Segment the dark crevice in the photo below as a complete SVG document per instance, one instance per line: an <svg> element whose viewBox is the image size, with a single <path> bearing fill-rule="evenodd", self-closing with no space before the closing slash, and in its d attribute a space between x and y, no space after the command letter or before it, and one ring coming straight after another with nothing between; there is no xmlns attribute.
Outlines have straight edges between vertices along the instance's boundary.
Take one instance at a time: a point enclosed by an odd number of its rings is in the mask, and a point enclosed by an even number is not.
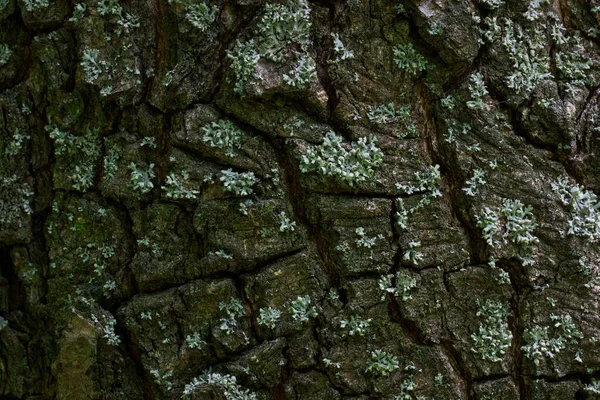
<svg viewBox="0 0 600 400"><path fill-rule="evenodd" d="M26 300L26 292L21 281L18 276L10 252L11 254L12 247L2 247L0 250L0 275L6 280L8 288L7 295L8 293L8 310L5 312L12 312L24 309Z"/></svg>
<svg viewBox="0 0 600 400"><path fill-rule="evenodd" d="M184 330L181 323L180 318L173 318L173 320L176 326L177 330L177 347L178 345L177 353L180 353L182 348L184 344L185 339L184 334ZM170 304L169 306L171 314L176 315L176 311L173 306L173 304ZM181 291L176 291L176 292L179 297L182 304L184 303L183 298Z"/></svg>
<svg viewBox="0 0 600 400"><path fill-rule="evenodd" d="M400 268L407 269L419 274L424 273L422 272L433 270L438 270L442 268L438 265L436 264L434 265L430 265L416 266L412 264L408 263L401 263Z"/></svg>
<svg viewBox="0 0 600 400"><path fill-rule="evenodd" d="M451 284L450 286L449 278L450 272L448 271L444 271L442 278L443 278L443 283L446 290L450 295L452 295Z"/></svg>
<svg viewBox="0 0 600 400"><path fill-rule="evenodd" d="M466 179L463 173L455 151L446 145L439 128L440 118L436 113L436 108L427 99L424 86L420 93L426 120L425 129L427 149L434 164L440 165L440 173L442 177L442 182L446 183L448 190L442 192L444 197L448 202L453 216L461 227L468 241L470 258L469 263L474 264L479 264L487 262L486 246L475 222L469 212L470 206L462 188Z"/></svg>
<svg viewBox="0 0 600 400"><path fill-rule="evenodd" d="M125 272L125 277L124 282L121 282L123 288L127 289L122 299L109 299L105 302L99 304L114 314L119 306L139 292L137 281L133 272L132 265L137 249L136 237L133 231L134 222L129 209L122 204L110 198L101 197L102 201L113 207L125 220L124 226L126 230L125 235L127 242L126 246L129 251L127 258L128 259L123 268Z"/></svg>
<svg viewBox="0 0 600 400"><path fill-rule="evenodd" d="M465 195L462 190L463 184L461 179L457 179L459 174L456 173L457 169L441 164L440 172L448 184L449 189L447 198L449 202L453 217L458 221L467 239L469 247L469 263L476 265L486 263L488 259L486 247L482 236L476 225L476 222L469 212L470 208L466 209L463 207L470 202L465 200ZM454 174L449 171L454 171Z"/></svg>
<svg viewBox="0 0 600 400"><path fill-rule="evenodd" d="M187 219L186 223L191 228L190 232L193 237L193 243L194 245L193 252L199 259L206 256L205 251L204 243L202 235L194 228L194 224L195 212L189 205L183 205L176 203L180 206L180 210L185 214Z"/></svg>
<svg viewBox="0 0 600 400"><path fill-rule="evenodd" d="M50 262L49 257L46 251L47 247L45 232L46 230L46 221L51 213L51 202L54 198L53 185L53 173L52 173L54 158L50 157L47 163L35 166L30 162L30 174L34 178L36 198L35 211L31 217L32 240L30 245L35 251L35 256L33 261L41 267L44 277L41 281L41 294L40 299L42 303L46 303L48 290L48 282L46 278L47 269ZM51 147L46 138L46 131L38 131L37 136L32 142L32 152L39 154L49 154Z"/></svg>
<svg viewBox="0 0 600 400"><path fill-rule="evenodd" d="M46 239L44 232L46 225L46 220L51 213L51 209L47 209L42 212L34 214L32 218L32 224L33 240L29 245L29 252L35 252L35 256L31 257L33 262L41 267L42 274L43 278L40 283L40 304L47 304L48 285L48 280L46 279L50 262L48 255L46 251L47 246Z"/></svg>
<svg viewBox="0 0 600 400"><path fill-rule="evenodd" d="M175 113L169 112L167 112L159 108L153 104L147 101L145 101L139 104L141 105L139 106L147 108L149 111L155 115L163 115L168 117L172 117ZM164 130L162 130L166 132L168 131Z"/></svg>
<svg viewBox="0 0 600 400"><path fill-rule="evenodd" d="M68 76L64 88L66 94L73 93L76 87L76 73L78 66L77 60L73 59L68 65L66 69ZM74 48L79 48L79 45L75 29L68 29L67 32L70 36L70 40L72 41Z"/></svg>
<svg viewBox="0 0 600 400"><path fill-rule="evenodd" d="M558 145L553 143L546 143L529 134L529 131L525 128L520 120L520 110L524 108L530 108L533 102L533 97L527 100L517 108L514 108L502 101L498 100L500 96L491 86L488 91L492 98L497 101L500 108L505 114L513 132L524 140L526 144L537 150L542 151L549 155L551 160L560 163L568 174L579 183L583 181L580 173L574 165L572 157L568 157L559 151Z"/></svg>
<svg viewBox="0 0 600 400"><path fill-rule="evenodd" d="M487 375L481 377L477 377L473 379L473 383L481 383L490 382L502 379L509 377L509 375L504 373L499 373L495 374Z"/></svg>
<svg viewBox="0 0 600 400"><path fill-rule="evenodd" d="M390 295L390 300L388 303L388 310L391 321L397 323L408 337L416 344L427 346L431 346L435 344L434 342L426 338L425 334L420 330L415 322L405 316L402 311L401 307L396 300Z"/></svg>
<svg viewBox="0 0 600 400"><path fill-rule="evenodd" d="M329 71L329 62L333 49L333 39L330 34L332 30L335 13L336 4L328 2L324 5L328 8L328 16L329 22L326 34L317 45L318 50L316 59L317 69L317 76L321 84L327 95L327 105L325 119L328 124L332 122L335 110L339 103L340 99Z"/></svg>
<svg viewBox="0 0 600 400"><path fill-rule="evenodd" d="M364 271L356 273L345 274L343 278L344 282L351 281L366 279L377 280L381 278L381 274L380 272L370 271ZM345 291L344 288L340 288L340 296ZM345 305L346 302L343 301Z"/></svg>
<svg viewBox="0 0 600 400"><path fill-rule="evenodd" d="M303 246L302 247L296 248L264 258L258 262L253 263L241 268L241 271L231 272L220 272L212 274L202 275L202 279L206 279L209 278L213 279L222 275L234 276L237 274L254 274L258 273L264 269L276 263L282 262L287 259L292 258L297 255L305 251L307 247Z"/></svg>
<svg viewBox="0 0 600 400"><path fill-rule="evenodd" d="M589 91L588 95L579 112L575 120L576 125L579 125L584 114L589 108L589 106L593 99L597 97L600 92L600 84L597 85L589 89Z"/></svg>
<svg viewBox="0 0 600 400"><path fill-rule="evenodd" d="M134 292L132 296L120 300L117 305L113 305L110 309L115 309L128 302L136 295L143 295L147 296L162 293L188 285L196 281L209 280L216 280L227 279L240 283L245 276L259 273L262 269L266 268L273 264L295 256L306 250L306 246L298 249L294 249L287 252L278 254L266 259L262 260L258 263L243 267L239 270L231 271L221 271L212 273L204 274L196 278L183 281L174 285L160 288L155 290L142 291L138 289L136 279L132 276L134 288ZM131 259L128 264L130 266Z"/></svg>
<svg viewBox="0 0 600 400"><path fill-rule="evenodd" d="M339 273L332 262L327 245L327 239L319 228L309 222L306 209L307 199L307 191L302 188L297 178L300 172L297 167L292 155L289 152L282 141L274 140L272 144L276 151L279 166L283 172L284 181L288 189L288 197L291 203L294 213L298 220L306 229L310 239L315 246L323 266L328 277L329 284L334 287L340 288L340 277Z"/></svg>
<svg viewBox="0 0 600 400"><path fill-rule="evenodd" d="M557 146L553 144L544 143L529 134L528 130L524 128L519 118L519 110L526 108L530 108L535 100L531 97L525 100L519 105L515 107L510 105L504 100L502 100L502 95L491 85L487 85L490 97L494 100L500 109L507 117L507 121L516 135L524 139L527 144L536 149L546 152L550 152L556 158L554 154L557 150Z"/></svg>
<svg viewBox="0 0 600 400"><path fill-rule="evenodd" d="M479 47L477 54L469 66L461 69L454 75L453 79L449 79L442 85L442 89L444 93L448 93L453 91L459 88L464 85L465 81L471 76L471 74L479 69L483 59L487 54L488 47L484 44ZM482 21L484 17L486 16L482 16ZM477 3L474 4L477 6Z"/></svg>
<svg viewBox="0 0 600 400"><path fill-rule="evenodd" d="M405 316L399 303L393 295L389 294L387 297L389 301L388 304L388 313L391 321L396 323L401 326L406 335L416 344L429 346L434 344L434 342L428 339L418 326L416 322ZM397 288L397 272L404 267L402 265L402 249L398 249L394 255L392 273L394 277L392 280L392 284ZM378 274L374 279L379 279L382 275Z"/></svg>
<svg viewBox="0 0 600 400"><path fill-rule="evenodd" d="M238 3L239 8L236 13L237 17L230 30L223 29L219 33L219 40L218 47L211 48L217 56L217 62L212 73L213 81L207 91L207 93L200 98L189 103L185 107L170 109L171 112L178 112L191 109L200 104L210 104L215 101L221 88L221 78L226 74L225 70L226 62L226 51L231 47L233 43L247 27L261 10L261 7L254 7L250 8L242 3ZM178 66L182 64L181 60L177 60L176 53L178 42L168 42L165 33L167 28L163 25L170 25L168 29L178 29L173 21L174 15L164 10L171 9L161 0L157 0L160 7L157 13L157 70L166 72L169 68L168 62L172 60L179 61ZM210 57L206 52L201 54L193 55L194 60L189 59L191 65L184 76L177 76L181 80L194 74L201 58ZM162 84L155 75L152 79L148 93L152 93L154 87ZM227 18L233 15L228 13L228 16L218 15L216 19Z"/></svg>
<svg viewBox="0 0 600 400"><path fill-rule="evenodd" d="M443 180L448 186L448 190L443 192L449 203L452 214L459 223L468 239L470 259L470 263L478 264L482 263L483 255L481 249L483 249L482 240L467 210L462 209L468 203L462 200L463 194L461 188L465 178L456 173L462 169L455 167L459 165L456 153L452 149L441 147L445 145L437 126L438 122L435 107L428 101L425 85L420 85L419 95L425 118L425 126L426 144L429 155L433 163L440 165L440 171ZM472 384L473 380L468 368L464 362L460 353L448 339L440 339L440 347L449 360L460 379L465 400L470 400L474 399ZM448 272L444 271L443 282L448 293L452 293L448 279Z"/></svg>
<svg viewBox="0 0 600 400"><path fill-rule="evenodd" d="M473 380L466 365L464 363L458 350L455 349L451 341L445 339L440 340L440 347L449 360L453 368L457 373L461 381L463 392L465 396L464 400L474 400L473 390L472 386Z"/></svg>
<svg viewBox="0 0 600 400"><path fill-rule="evenodd" d="M177 149L191 158L199 158L206 162L208 162L215 165L216 167L224 169L225 168L240 169L228 164L219 157L204 153L196 149L193 145L177 144L173 144L173 149Z"/></svg>
<svg viewBox="0 0 600 400"><path fill-rule="evenodd" d="M137 377L141 380L141 388L144 395L144 399L153 400L157 398L155 391L154 383L152 377L147 373L143 363L139 346L133 341L130 333L117 315L114 315L118 324L115 325L115 333L121 338L122 342L120 347L132 362L135 368Z"/></svg>
<svg viewBox="0 0 600 400"><path fill-rule="evenodd" d="M508 327L512 334L511 346L509 352L511 356L511 361L509 365L512 380L516 387L519 393L520 399L527 399L531 397L530 388L526 383L523 372L524 355L522 349L524 328L521 313L525 296L520 290L522 282L519 278L515 277L515 272L509 268L509 275L513 289L513 293L510 302L511 313L508 319Z"/></svg>
<svg viewBox="0 0 600 400"><path fill-rule="evenodd" d="M512 288L514 292L524 296L526 296L532 288L532 285L527 275L526 271L521 262L515 259L510 259L502 258L497 260L496 261L496 266L501 268L505 271L509 273Z"/></svg>
<svg viewBox="0 0 600 400"><path fill-rule="evenodd" d="M262 7L252 7L254 8L242 7L245 8L236 15L243 15L238 22L237 20L231 31L222 32L220 43L221 44L218 52L219 56L219 64L214 75L216 77L222 77L224 74L226 55L226 51L231 45L231 44L240 34L254 19L262 9ZM216 83L207 100L210 102L214 101L220 89L220 81L217 79ZM241 5L245 3L237 3Z"/></svg>
<svg viewBox="0 0 600 400"><path fill-rule="evenodd" d="M528 130L523 127L521 122L519 119L519 111L508 107L507 105L500 105L500 108L507 112L509 117L508 120L514 133L518 136L523 138L529 145L539 150L550 153L554 155L557 149L557 145L544 143L538 140L534 137L529 134ZM530 106L530 104L523 106L525 107Z"/></svg>
<svg viewBox="0 0 600 400"><path fill-rule="evenodd" d="M394 198L391 203L390 217L390 229L392 233L392 243L399 243L399 239L400 237L398 224L397 219L398 208L396 199ZM399 265L399 260L394 259L393 264L395 265ZM395 257L399 257L399 254L396 254Z"/></svg>
<svg viewBox="0 0 600 400"><path fill-rule="evenodd" d="M167 45L166 43L165 34L164 19L168 18L168 13L164 10L167 8L165 0L156 0L155 3L156 7L154 28L155 26L156 45L155 49L156 55L154 67L155 75L149 79L149 88L147 92L149 94L154 86L160 84L157 80L157 76L156 73L162 73L163 69L168 69L164 62L166 58L165 54Z"/></svg>
<svg viewBox="0 0 600 400"><path fill-rule="evenodd" d="M135 235L133 231L133 218L132 218L129 210L124 207L123 206L123 210L125 214L127 223L128 231L126 236L130 239L130 254L128 258L125 269L127 271L128 283L131 288L133 294L140 293L137 281L133 272L132 265L136 254L138 250L137 247L137 242L135 239Z"/></svg>

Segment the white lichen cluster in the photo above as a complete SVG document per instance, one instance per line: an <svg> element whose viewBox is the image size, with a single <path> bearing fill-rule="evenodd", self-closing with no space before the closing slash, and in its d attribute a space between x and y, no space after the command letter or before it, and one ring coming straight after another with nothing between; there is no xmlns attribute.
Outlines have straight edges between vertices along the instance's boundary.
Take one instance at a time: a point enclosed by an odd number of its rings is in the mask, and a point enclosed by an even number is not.
<svg viewBox="0 0 600 400"><path fill-rule="evenodd" d="M507 321L509 310L506 305L496 300L487 299L483 304L478 302L479 308L476 315L484 320L480 325L477 332L471 335L475 346L472 350L481 355L482 359L494 362L499 362L503 360L507 351L510 347L513 335L509 329Z"/></svg>
<svg viewBox="0 0 600 400"><path fill-rule="evenodd" d="M300 170L304 173L311 172L315 172L322 175L334 177L352 186L373 176L377 167L383 162L383 152L377 147L375 138L361 138L357 141L351 143L351 149L344 145L342 137L337 135L330 130L325 136L322 144L314 146L309 146L300 161Z"/></svg>

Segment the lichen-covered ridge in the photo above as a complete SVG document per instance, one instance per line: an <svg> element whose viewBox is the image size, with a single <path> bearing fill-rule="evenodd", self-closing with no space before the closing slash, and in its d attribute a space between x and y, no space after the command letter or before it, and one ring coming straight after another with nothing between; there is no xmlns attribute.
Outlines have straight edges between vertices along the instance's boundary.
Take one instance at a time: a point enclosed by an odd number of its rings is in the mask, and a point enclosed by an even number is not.
<svg viewBox="0 0 600 400"><path fill-rule="evenodd" d="M274 1L242 0L0 0L0 241L0 399L386 399L589 399L600 396L600 348L598 300L600 293L600 148L600 3L596 0Z"/></svg>

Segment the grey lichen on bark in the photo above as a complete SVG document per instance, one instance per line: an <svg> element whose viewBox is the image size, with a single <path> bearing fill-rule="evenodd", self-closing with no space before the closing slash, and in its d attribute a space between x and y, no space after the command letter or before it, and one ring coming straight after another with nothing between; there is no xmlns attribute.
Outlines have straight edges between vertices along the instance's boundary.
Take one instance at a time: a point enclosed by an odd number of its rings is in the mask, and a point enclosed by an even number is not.
<svg viewBox="0 0 600 400"><path fill-rule="evenodd" d="M600 394L599 344L600 222L600 140L600 3L596 0L482 0L390 1L121 0L0 0L0 241L0 397L10 399L518 399L584 399Z"/></svg>

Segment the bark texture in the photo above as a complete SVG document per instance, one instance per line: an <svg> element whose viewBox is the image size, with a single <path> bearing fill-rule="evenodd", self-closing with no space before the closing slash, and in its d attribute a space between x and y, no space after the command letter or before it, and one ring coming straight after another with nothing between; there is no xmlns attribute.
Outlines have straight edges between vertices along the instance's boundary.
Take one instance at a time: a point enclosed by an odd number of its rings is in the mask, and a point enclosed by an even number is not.
<svg viewBox="0 0 600 400"><path fill-rule="evenodd" d="M0 0L0 397L4 399L330 399L583 399L600 397L600 204L595 194L600 190L600 3L595 0L324 0L273 2L258 0L83 0Z"/></svg>

